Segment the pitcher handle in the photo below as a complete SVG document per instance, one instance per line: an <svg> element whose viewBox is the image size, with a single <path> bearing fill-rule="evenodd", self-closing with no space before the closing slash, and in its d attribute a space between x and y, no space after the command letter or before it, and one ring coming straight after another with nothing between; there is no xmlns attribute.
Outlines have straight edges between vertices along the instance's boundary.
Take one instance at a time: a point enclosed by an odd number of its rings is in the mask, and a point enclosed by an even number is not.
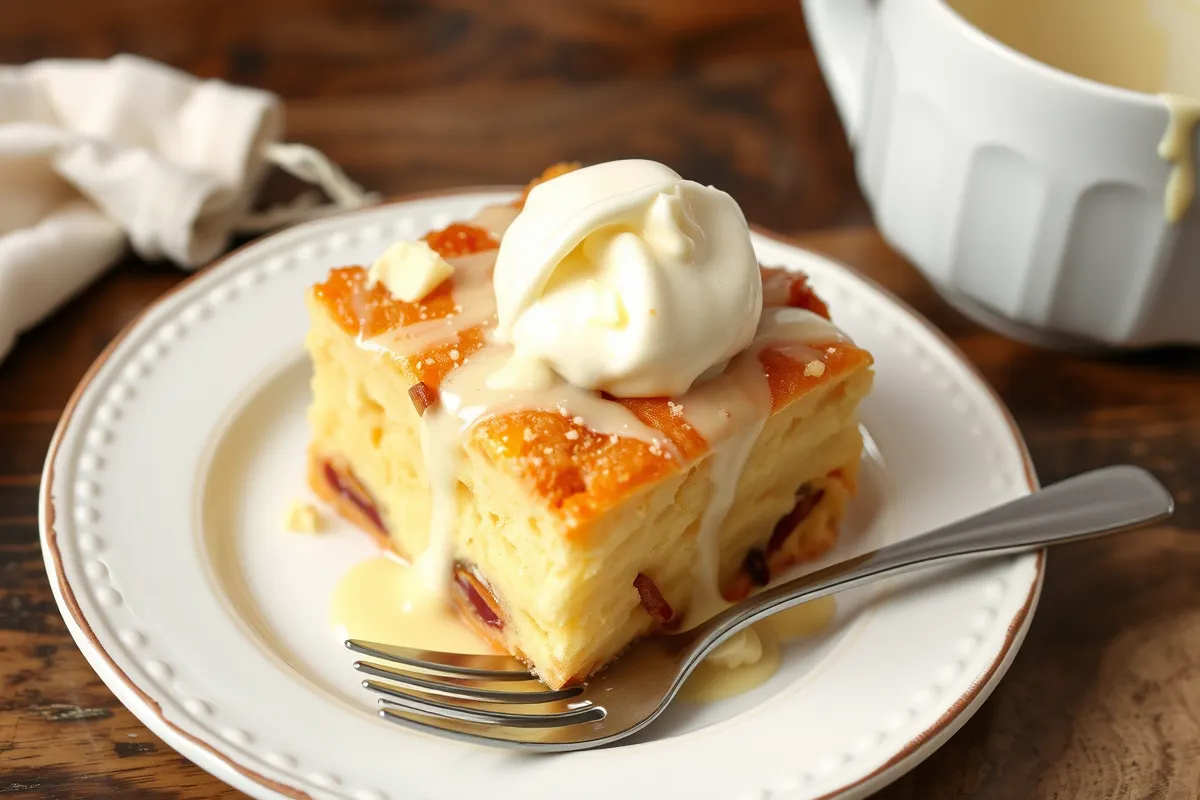
<svg viewBox="0 0 1200 800"><path fill-rule="evenodd" d="M836 107L851 144L855 146L860 126L868 65L869 45L878 4L875 0L802 0L807 25L817 58L830 89Z"/></svg>

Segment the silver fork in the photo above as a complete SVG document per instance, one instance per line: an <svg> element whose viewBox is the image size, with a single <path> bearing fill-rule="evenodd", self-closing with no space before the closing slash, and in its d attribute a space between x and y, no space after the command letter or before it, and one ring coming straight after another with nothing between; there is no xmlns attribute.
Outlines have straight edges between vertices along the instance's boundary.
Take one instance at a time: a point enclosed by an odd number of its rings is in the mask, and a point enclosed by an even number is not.
<svg viewBox="0 0 1200 800"><path fill-rule="evenodd" d="M383 696L379 713L384 719L427 732L476 743L546 752L592 748L622 739L647 726L663 712L690 673L715 647L735 633L775 613L813 599L877 579L956 560L1016 553L1122 531L1165 519L1173 512L1173 499L1151 474L1133 466L1116 466L1088 472L964 520L846 560L761 591L689 631L643 639L612 664L580 685L553 691L536 680L521 662L506 656L451 654L355 640L345 641L351 651L395 665L359 661L353 666L368 677L362 686Z"/></svg>

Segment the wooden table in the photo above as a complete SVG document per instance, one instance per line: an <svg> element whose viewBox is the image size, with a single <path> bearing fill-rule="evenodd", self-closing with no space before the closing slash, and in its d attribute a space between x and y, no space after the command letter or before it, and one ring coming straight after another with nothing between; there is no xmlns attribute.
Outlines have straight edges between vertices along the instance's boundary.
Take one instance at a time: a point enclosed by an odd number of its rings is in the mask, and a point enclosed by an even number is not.
<svg viewBox="0 0 1200 800"><path fill-rule="evenodd" d="M394 194L468 184L519 183L559 158L593 162L636 155L666 161L688 177L730 190L754 222L798 237L873 277L914 305L952 337L1006 399L1024 432L1044 482L1110 463L1134 462L1155 471L1175 493L1179 510L1171 524L1127 538L1079 544L1053 553L1038 614L1008 676L974 718L935 755L880 795L887 798L1194 798L1200 795L1200 469L1200 352L1175 351L1101 359L1041 352L990 334L954 312L878 237L854 178L851 158L794 0L593 0L551 4L527 0L123 0L86 4L67 0L8 1L0 15L0 63L138 52L193 72L274 90L287 98L290 138L320 147L367 187ZM43 572L36 517L39 475L50 436L67 397L93 358L140 309L183 277L171 267L129 259L21 340L0 371L0 795L36 798L222 798L238 796L151 735L96 678L66 633ZM282 198L296 187L278 180L268 192Z"/></svg>

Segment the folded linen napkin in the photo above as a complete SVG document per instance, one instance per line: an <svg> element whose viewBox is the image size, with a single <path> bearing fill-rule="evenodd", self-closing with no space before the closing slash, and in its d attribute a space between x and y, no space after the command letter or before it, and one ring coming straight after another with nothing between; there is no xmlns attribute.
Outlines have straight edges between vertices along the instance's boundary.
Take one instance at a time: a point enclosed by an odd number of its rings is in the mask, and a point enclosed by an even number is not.
<svg viewBox="0 0 1200 800"><path fill-rule="evenodd" d="M234 231L255 231L313 217L334 209L364 205L377 198L367 194L318 152L302 145L282 144L283 112L280 98L267 92L196 78L147 59L124 55L105 61L42 61L19 67L0 67L0 361L11 347L17 334L36 323L120 258L130 245L143 259L167 258L185 269L194 269L225 250ZM289 206L256 216L248 212L270 166L276 165L325 190L333 202L319 206L308 194Z"/></svg>

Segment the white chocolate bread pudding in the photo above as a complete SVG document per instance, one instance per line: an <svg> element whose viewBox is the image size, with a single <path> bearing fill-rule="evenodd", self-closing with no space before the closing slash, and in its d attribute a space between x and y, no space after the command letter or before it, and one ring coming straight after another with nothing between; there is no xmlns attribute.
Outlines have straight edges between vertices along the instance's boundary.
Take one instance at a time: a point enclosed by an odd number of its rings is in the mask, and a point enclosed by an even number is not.
<svg viewBox="0 0 1200 800"><path fill-rule="evenodd" d="M309 479L319 497L419 569L493 647L519 657L552 688L583 680L645 634L694 623L831 546L856 483L861 447L857 409L872 384L871 357L837 329L803 275L756 264L744 219L729 195L687 181L653 162L616 162L582 169L553 166L510 205L485 208L477 216L388 251L374 267L338 267L306 294L312 324L307 343L314 367Z"/></svg>

